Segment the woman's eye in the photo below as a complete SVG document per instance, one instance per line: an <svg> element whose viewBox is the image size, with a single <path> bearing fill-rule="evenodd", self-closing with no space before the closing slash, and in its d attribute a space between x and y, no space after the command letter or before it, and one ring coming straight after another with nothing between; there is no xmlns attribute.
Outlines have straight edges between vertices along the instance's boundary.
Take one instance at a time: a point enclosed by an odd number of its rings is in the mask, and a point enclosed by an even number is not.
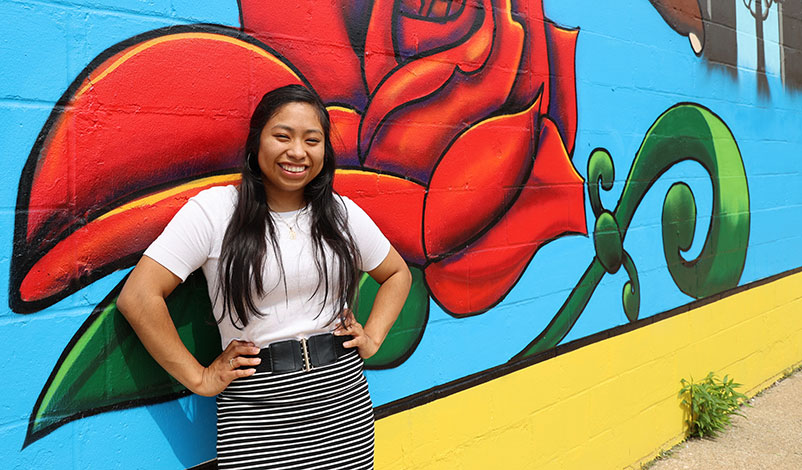
<svg viewBox="0 0 802 470"><path fill-rule="evenodd" d="M307 143L311 145L315 145L319 143L321 141L317 139L307 139Z"/></svg>
<svg viewBox="0 0 802 470"><path fill-rule="evenodd" d="M282 134L277 134L275 137L280 140L288 140L289 138L289 136Z"/></svg>

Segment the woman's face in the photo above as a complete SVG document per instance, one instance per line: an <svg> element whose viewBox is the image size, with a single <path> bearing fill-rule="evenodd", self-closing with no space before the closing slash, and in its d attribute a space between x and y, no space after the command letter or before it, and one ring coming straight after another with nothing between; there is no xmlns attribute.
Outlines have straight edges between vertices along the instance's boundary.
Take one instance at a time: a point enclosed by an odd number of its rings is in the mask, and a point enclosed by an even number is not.
<svg viewBox="0 0 802 470"><path fill-rule="evenodd" d="M325 149L324 134L316 109L311 104L300 102L293 102L282 106L266 124L261 133L258 160L269 205L274 210L293 210L304 206L303 191L306 185L320 173L323 165Z"/></svg>

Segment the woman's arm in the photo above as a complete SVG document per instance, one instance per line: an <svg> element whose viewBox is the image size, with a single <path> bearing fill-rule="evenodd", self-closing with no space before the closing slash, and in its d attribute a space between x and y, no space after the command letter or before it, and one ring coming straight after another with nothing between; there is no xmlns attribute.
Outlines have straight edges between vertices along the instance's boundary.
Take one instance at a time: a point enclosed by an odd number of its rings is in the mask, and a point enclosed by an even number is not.
<svg viewBox="0 0 802 470"><path fill-rule="evenodd" d="M181 279L152 259L144 255L127 279L116 305L128 321L148 351L161 366L177 380L193 392L201 395L210 396L216 395L226 388L230 382L237 378L252 375L256 369L238 370L238 366L256 366L261 361L257 358L248 358L240 356L258 354L259 350L252 343L233 341L209 367L202 366L183 344L169 314L165 299L180 283Z"/></svg>
<svg viewBox="0 0 802 470"><path fill-rule="evenodd" d="M405 261L392 246L390 251L383 261L374 269L368 273L380 286L367 321L363 328L350 313L345 325L334 331L338 335L353 335L354 339L344 343L345 348L357 347L362 358L366 359L375 354L378 350L401 311L410 289L412 278Z"/></svg>

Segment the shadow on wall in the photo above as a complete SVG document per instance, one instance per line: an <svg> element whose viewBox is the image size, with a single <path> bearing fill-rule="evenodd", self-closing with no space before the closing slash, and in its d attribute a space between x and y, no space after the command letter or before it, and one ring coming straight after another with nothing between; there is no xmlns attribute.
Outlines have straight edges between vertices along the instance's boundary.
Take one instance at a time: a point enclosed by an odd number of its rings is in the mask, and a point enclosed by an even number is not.
<svg viewBox="0 0 802 470"><path fill-rule="evenodd" d="M199 455L205 454L198 449L205 449L209 461L215 457L216 435L216 410L214 398L201 397L197 395L191 395L187 398L145 407L160 429L163 435L171 447L175 456L185 468L197 463Z"/></svg>
<svg viewBox="0 0 802 470"><path fill-rule="evenodd" d="M188 393L184 398L145 406L148 412L170 446L174 455L185 468L197 463L199 457L205 460L214 459L216 452L216 408L215 399ZM142 367L144 360L132 350L132 354L123 353L122 358L125 362L125 370L129 372L135 389L141 391L154 390L154 371L158 366ZM179 329L189 327L194 329L193 338L207 337L209 332L216 333L214 324L210 318L205 322L191 322L187 325L177 325ZM128 324L117 314L116 318L118 327L115 338L130 336ZM219 345L219 336L213 334L209 341ZM179 385L168 379L174 389ZM183 311L193 311L192 307L184 307ZM171 396L186 394L183 390ZM140 399L147 400L143 393ZM208 300L201 296L198 296L203 301ZM194 282L198 281L196 274ZM202 333L199 329L207 330ZM133 347L138 351L139 347Z"/></svg>

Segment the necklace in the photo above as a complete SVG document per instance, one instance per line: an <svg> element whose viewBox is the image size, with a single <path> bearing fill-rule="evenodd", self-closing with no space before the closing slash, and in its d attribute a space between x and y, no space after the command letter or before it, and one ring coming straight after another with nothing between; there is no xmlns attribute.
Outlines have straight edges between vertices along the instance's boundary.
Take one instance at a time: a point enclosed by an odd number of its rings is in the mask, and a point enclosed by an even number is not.
<svg viewBox="0 0 802 470"><path fill-rule="evenodd" d="M299 216L303 210L302 208L296 212L296 214L292 224L288 223L280 213L276 212L277 219L287 226L289 230L289 240L296 240L296 234L295 227L298 227L298 220Z"/></svg>

